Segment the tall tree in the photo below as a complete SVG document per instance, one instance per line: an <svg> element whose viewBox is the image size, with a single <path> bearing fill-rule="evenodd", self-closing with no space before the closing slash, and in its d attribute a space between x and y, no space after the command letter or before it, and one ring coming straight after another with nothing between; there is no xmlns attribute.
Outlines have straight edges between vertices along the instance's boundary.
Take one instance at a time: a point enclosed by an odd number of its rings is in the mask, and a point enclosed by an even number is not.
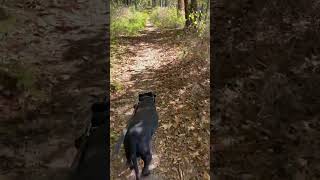
<svg viewBox="0 0 320 180"><path fill-rule="evenodd" d="M152 0L152 7L156 7L157 3L157 1L156 0Z"/></svg>
<svg viewBox="0 0 320 180"><path fill-rule="evenodd" d="M134 0L134 5L136 10L138 7L138 1L136 0Z"/></svg>
<svg viewBox="0 0 320 180"><path fill-rule="evenodd" d="M187 28L191 25L191 21L189 17L190 13L189 9L189 5L188 0L184 0L184 4L185 16L186 21L185 24L186 29Z"/></svg>
<svg viewBox="0 0 320 180"><path fill-rule="evenodd" d="M178 0L177 3L177 11L178 15L181 15L184 10L184 0Z"/></svg>

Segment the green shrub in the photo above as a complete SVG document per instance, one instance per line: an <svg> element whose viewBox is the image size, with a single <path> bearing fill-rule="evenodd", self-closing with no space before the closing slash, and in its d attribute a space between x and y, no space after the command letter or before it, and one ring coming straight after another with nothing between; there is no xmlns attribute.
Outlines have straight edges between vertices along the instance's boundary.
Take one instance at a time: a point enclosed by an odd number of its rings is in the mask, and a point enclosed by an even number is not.
<svg viewBox="0 0 320 180"><path fill-rule="evenodd" d="M110 91L114 93L116 92L120 92L124 90L125 87L120 82L116 81L112 81L110 87Z"/></svg>
<svg viewBox="0 0 320 180"><path fill-rule="evenodd" d="M208 21L211 19L205 16L208 16L204 13L198 11L190 14L189 17L192 23L192 25L196 31L196 35L201 38L209 38L209 37L210 31L209 33L210 27L210 22Z"/></svg>
<svg viewBox="0 0 320 180"><path fill-rule="evenodd" d="M133 8L112 8L111 11L111 37L113 38L121 35L125 35L129 36L136 35L140 32L139 31L144 29L148 15L147 13L138 11Z"/></svg>
<svg viewBox="0 0 320 180"><path fill-rule="evenodd" d="M177 10L178 9L174 8L170 7L171 8L163 7L158 7L153 10L150 16L150 19L152 23L156 26L160 28L183 28L185 23L185 20L183 16L182 15L178 15Z"/></svg>

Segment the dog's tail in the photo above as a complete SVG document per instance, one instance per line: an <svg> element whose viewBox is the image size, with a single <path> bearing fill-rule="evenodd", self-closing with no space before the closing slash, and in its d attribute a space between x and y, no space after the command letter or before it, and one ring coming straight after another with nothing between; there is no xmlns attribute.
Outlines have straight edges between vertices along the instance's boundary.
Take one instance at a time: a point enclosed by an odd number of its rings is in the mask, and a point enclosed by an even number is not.
<svg viewBox="0 0 320 180"><path fill-rule="evenodd" d="M119 153L121 145L123 144L124 139L127 132L127 128L125 128L119 138L116 144L115 143L115 148L113 156L114 159L115 157L115 156Z"/></svg>
<svg viewBox="0 0 320 180"><path fill-rule="evenodd" d="M114 159L117 154L119 153L121 145L122 145L126 134L127 133L128 125L127 128L124 129L117 142L115 146L115 148L114 153L112 158ZM130 121L133 117L137 109L137 105L134 105L134 111L132 115L129 120Z"/></svg>

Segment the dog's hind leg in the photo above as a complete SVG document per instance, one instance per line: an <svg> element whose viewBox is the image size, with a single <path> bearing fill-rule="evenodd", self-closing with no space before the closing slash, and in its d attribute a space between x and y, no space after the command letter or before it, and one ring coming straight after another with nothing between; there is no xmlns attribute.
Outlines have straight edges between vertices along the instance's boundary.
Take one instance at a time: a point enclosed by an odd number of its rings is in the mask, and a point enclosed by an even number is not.
<svg viewBox="0 0 320 180"><path fill-rule="evenodd" d="M152 155L150 151L150 150L141 157L144 162L144 166L142 171L142 175L144 176L148 176L150 173L149 167L151 163L152 159Z"/></svg>
<svg viewBox="0 0 320 180"><path fill-rule="evenodd" d="M136 155L132 156L132 160L131 158L133 166L135 172L136 178L136 180L140 180L139 173L139 169Z"/></svg>
<svg viewBox="0 0 320 180"><path fill-rule="evenodd" d="M127 160L127 164L129 167L131 171L133 168L134 168L131 156L132 156L132 155L128 148L125 148L125 155Z"/></svg>
<svg viewBox="0 0 320 180"><path fill-rule="evenodd" d="M137 159L137 149L136 144L131 138L131 141L126 142L125 150L126 154L127 162L128 163L131 170L134 169L136 177L136 180L137 180L141 179L139 177L139 171Z"/></svg>

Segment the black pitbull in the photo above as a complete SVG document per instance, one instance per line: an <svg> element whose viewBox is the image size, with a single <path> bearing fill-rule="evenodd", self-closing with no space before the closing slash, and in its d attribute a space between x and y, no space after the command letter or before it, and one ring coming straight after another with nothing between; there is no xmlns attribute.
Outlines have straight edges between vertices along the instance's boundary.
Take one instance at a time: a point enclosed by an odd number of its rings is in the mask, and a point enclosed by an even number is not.
<svg viewBox="0 0 320 180"><path fill-rule="evenodd" d="M150 174L149 167L152 159L151 148L152 135L153 136L158 126L158 115L156 109L155 103L155 99L156 95L151 92L146 92L148 93L139 94L139 102L133 107L135 108L134 113L128 124L127 129L123 134L124 135L124 139L120 137L118 144L116 148L116 153L119 149L123 139L123 144L124 144L126 159L127 157L127 162L131 170L134 169L137 180L139 180L138 158L141 158L144 162L144 166L142 172L142 176L147 176Z"/></svg>

